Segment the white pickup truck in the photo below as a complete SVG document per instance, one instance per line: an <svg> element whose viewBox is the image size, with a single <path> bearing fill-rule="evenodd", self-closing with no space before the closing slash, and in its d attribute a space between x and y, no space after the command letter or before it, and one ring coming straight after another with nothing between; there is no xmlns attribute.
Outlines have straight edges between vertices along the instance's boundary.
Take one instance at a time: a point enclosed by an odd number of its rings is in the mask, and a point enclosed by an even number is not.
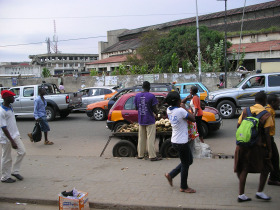
<svg viewBox="0 0 280 210"><path fill-rule="evenodd" d="M38 95L38 91L39 87L45 88L46 92L45 98L47 102L46 112L48 121L53 121L58 114L62 118L66 117L70 114L71 110L75 108L79 108L82 104L82 100L81 93L61 93L55 84L42 83L44 84L38 85L16 86L9 89L16 94L15 101L12 105L16 116L25 115L33 115L34 109L34 100ZM1 98L0 102L3 101Z"/></svg>

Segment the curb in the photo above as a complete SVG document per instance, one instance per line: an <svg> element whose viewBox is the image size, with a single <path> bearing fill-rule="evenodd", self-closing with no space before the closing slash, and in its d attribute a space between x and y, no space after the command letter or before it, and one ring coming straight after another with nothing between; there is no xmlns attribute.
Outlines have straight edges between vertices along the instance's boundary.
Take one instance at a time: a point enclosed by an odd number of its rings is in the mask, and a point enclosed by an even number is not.
<svg viewBox="0 0 280 210"><path fill-rule="evenodd" d="M212 209L206 208L192 208L172 207L156 206L136 205L127 205L115 203L116 204L110 203L106 203L90 202L89 204L90 208L95 209L112 209L131 210L153 210L157 209L172 210L182 209L187 210L210 210ZM42 205L59 206L59 201L57 200L52 200L36 199L36 200L28 198L16 198L0 197L0 202L15 203L24 203Z"/></svg>

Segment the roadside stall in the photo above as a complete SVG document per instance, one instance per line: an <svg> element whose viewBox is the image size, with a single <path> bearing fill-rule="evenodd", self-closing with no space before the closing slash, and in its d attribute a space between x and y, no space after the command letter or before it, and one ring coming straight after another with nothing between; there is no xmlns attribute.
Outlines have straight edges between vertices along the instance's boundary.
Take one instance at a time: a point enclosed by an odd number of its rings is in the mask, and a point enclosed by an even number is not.
<svg viewBox="0 0 280 210"><path fill-rule="evenodd" d="M138 136L138 123L132 123L134 124L127 125L123 125L117 132L113 132L111 136L110 135L105 146L103 150L100 155L100 157L101 157L106 149L112 138L115 138L120 139L119 142L114 145L112 152L114 157L132 157L136 156L137 152ZM163 118L157 121L156 122L156 138L158 139L159 145L159 153L160 153L162 157L178 157L177 153L172 147L170 139L172 134L172 130L171 125L168 119L163 119Z"/></svg>

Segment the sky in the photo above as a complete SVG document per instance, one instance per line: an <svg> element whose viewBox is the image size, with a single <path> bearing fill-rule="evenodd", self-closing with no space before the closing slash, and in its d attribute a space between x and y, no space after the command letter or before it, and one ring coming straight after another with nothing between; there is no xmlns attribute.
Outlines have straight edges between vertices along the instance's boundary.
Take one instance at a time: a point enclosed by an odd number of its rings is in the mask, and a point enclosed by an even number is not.
<svg viewBox="0 0 280 210"><path fill-rule="evenodd" d="M14 62L31 61L28 57L29 55L42 54L47 53L47 45L45 41L48 37L53 40L55 24L56 34L58 38L58 50L63 53L81 53L98 54L98 41L107 41L107 31L121 29L134 29L146 26L153 25L196 16L196 0L143 0L139 1L135 0L0 0L0 62ZM197 0L198 15L203 15L226 10L224 0ZM245 0L227 0L227 10L243 7ZM246 0L246 6L272 1L270 0Z"/></svg>

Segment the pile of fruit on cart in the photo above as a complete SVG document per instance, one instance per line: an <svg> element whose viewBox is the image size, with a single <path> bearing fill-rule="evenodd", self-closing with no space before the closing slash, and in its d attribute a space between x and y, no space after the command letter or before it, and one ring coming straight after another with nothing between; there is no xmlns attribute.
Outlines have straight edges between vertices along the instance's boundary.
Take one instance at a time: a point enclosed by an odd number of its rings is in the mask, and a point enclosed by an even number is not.
<svg viewBox="0 0 280 210"><path fill-rule="evenodd" d="M163 118L155 122L156 127L156 131L159 132L163 132L172 131L171 123L170 123L169 119L163 119ZM126 124L121 127L118 131L119 132L123 133L138 132L139 130L139 124L137 123L133 123L128 125Z"/></svg>

